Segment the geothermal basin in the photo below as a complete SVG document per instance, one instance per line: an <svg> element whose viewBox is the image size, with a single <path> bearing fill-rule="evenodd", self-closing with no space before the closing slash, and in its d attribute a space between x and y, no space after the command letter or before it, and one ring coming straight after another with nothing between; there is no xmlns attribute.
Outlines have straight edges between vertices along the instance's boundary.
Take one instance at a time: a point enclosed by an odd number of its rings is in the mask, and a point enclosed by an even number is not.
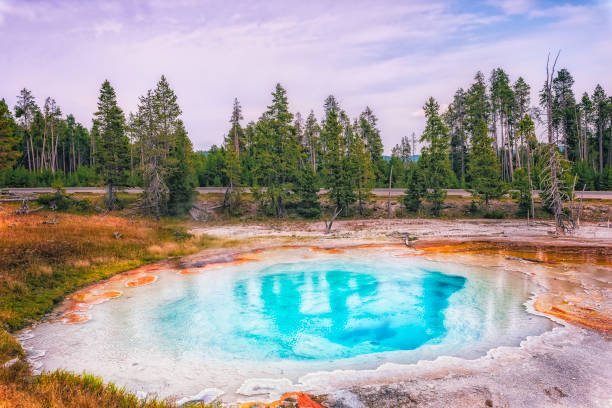
<svg viewBox="0 0 612 408"><path fill-rule="evenodd" d="M184 268L164 264L154 265L127 272L73 294L48 320L20 334L20 339L37 371L61 369L95 374L145 396L179 398L200 393L226 401L274 400L286 391L328 392L330 377L338 385L345 376L355 377L383 366L401 367L445 356L476 359L501 346L517 347L529 336L538 336L559 325L531 308L538 285L521 271L497 266L475 266L449 256L442 260L425 256L402 245L365 245L345 248L283 247L246 252Z"/></svg>

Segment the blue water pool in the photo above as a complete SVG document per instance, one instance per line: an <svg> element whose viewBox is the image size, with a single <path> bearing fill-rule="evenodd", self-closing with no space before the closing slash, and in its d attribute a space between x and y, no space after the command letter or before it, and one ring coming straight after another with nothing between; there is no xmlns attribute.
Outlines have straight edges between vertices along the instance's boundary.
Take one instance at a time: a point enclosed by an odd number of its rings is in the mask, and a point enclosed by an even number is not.
<svg viewBox="0 0 612 408"><path fill-rule="evenodd" d="M255 398L297 388L295 384L312 384L318 373L334 371L334 378L357 378L369 369L371 374L380 367L411 364L444 356L479 358L498 346L518 346L526 336L541 334L554 326L549 319L529 313L526 304L536 287L521 272L499 267L482 267L453 262L410 256L405 249L344 249L342 253L319 251L307 247L263 251L248 255L249 261L232 264L215 263L210 267L195 267L187 274L175 269L146 272L154 277L147 286L129 287L126 280L113 280L94 290L121 292L119 297L81 309L90 318L79 325L52 321L38 325L24 341L24 346L36 360L35 368L50 370L61 368L76 372L88 371L135 391L154 392L159 396L193 395L205 388L222 389L227 400L241 399L245 394Z"/></svg>
<svg viewBox="0 0 612 408"><path fill-rule="evenodd" d="M261 360L280 359L333 359L351 357L363 354L399 350L413 350L427 343L439 343L446 336L445 311L449 306L449 298L464 287L467 278L403 264L387 265L381 269L373 262L350 260L326 260L275 264L246 275L235 277L229 286L198 285L191 288L178 298L168 302L160 302L153 312L155 336L164 340L164 346L170 350L193 349L215 349L238 357Z"/></svg>

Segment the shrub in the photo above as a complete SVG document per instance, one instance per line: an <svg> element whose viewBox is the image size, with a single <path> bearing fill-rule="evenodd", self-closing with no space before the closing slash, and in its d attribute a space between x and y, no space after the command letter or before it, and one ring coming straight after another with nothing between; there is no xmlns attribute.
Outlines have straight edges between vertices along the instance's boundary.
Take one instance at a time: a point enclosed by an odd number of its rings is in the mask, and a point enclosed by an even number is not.
<svg viewBox="0 0 612 408"><path fill-rule="evenodd" d="M502 211L498 210L493 210L489 211L486 211L483 215L484 218L489 219L501 219L505 218L505 214Z"/></svg>

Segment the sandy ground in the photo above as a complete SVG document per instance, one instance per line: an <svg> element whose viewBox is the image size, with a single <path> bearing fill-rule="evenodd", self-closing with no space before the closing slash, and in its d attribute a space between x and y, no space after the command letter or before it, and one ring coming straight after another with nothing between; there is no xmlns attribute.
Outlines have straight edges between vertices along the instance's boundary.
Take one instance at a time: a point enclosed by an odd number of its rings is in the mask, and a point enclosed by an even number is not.
<svg viewBox="0 0 612 408"><path fill-rule="evenodd" d="M260 224L195 226L191 231L230 240L228 248L207 250L182 260L184 266L200 264L216 259L228 259L240 251L282 245L314 245L334 247L371 243L403 243L407 233L413 240L412 245L425 256L436 259L519 270L535 280L542 289L530 307L533 313L541 312L563 325L540 336L525 339L519 347L505 347L491 350L487 355L475 360L444 357L411 365L384 365L375 370L319 373L304 377L296 387L314 392L326 407L612 407L612 237L612 228L595 224L583 225L571 235L555 238L553 224L541 222L531 224L514 220L395 220L336 221L331 234L325 234L323 223L286 222L271 226Z"/></svg>
<svg viewBox="0 0 612 408"><path fill-rule="evenodd" d="M306 223L302 222L283 222L273 225L263 223L214 225L202 227L198 225L192 229L193 233L210 235L224 238L241 240L256 238L302 238L315 239L323 241L328 240L332 246L338 239L363 240L393 240L402 239L408 232L411 237L423 240L450 238L481 238L485 237L504 238L517 240L524 238L550 239L554 233L553 223L539 221L532 223L515 220L445 220L423 219L368 219L366 220L335 221L330 234L324 234L325 226L323 222ZM612 224L603 226L595 223L583 224L575 232L556 240L561 241L577 239L589 242L612 242Z"/></svg>

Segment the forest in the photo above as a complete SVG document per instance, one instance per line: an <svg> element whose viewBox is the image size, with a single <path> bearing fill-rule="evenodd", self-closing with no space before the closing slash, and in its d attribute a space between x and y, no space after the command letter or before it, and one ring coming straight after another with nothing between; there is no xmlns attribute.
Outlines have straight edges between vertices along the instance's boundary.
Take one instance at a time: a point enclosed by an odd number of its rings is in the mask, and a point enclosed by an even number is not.
<svg viewBox="0 0 612 408"><path fill-rule="evenodd" d="M503 69L497 67L487 76L478 71L467 89L460 88L446 101L448 109L441 111L439 102L431 98L423 103L426 125L422 135L404 136L393 149L390 157L383 154L384 149L376 115L369 106L353 118L332 94L323 101L324 115L318 119L312 109L307 115L291 112L287 91L278 83L272 92L270 104L257 120L245 124L239 99L235 99L229 115L228 131L224 139L206 151L194 152L183 123L177 97L163 75L155 87L140 97L137 111L127 114L118 106L115 91L107 80L101 85L97 112L93 115L91 127L77 122L72 114L64 114L54 98L47 97L41 107L30 90L23 88L13 109L0 100L0 187L66 186L108 186L107 207L117 207L116 190L128 186L145 187L139 204L144 211L157 216L182 213L190 207L197 186L227 186L224 204L230 214L236 213L241 199L241 187L248 187L266 215L281 217L291 213L307 218L318 218L321 212L319 188L329 189L328 200L341 215L363 214L373 187L407 188L403 200L408 211L419 212L427 200L432 215L437 215L445 198L445 188L466 188L484 205L512 190L518 191L516 198L523 214L533 210L532 190L548 191L552 173L559 188L568 198L572 190L612 190L612 99L599 84L591 93L574 94L574 78L567 69L561 69L547 78L536 101L530 101L531 87L521 76L513 81ZM543 195L545 209L549 200ZM542 128L544 136L535 136Z"/></svg>

